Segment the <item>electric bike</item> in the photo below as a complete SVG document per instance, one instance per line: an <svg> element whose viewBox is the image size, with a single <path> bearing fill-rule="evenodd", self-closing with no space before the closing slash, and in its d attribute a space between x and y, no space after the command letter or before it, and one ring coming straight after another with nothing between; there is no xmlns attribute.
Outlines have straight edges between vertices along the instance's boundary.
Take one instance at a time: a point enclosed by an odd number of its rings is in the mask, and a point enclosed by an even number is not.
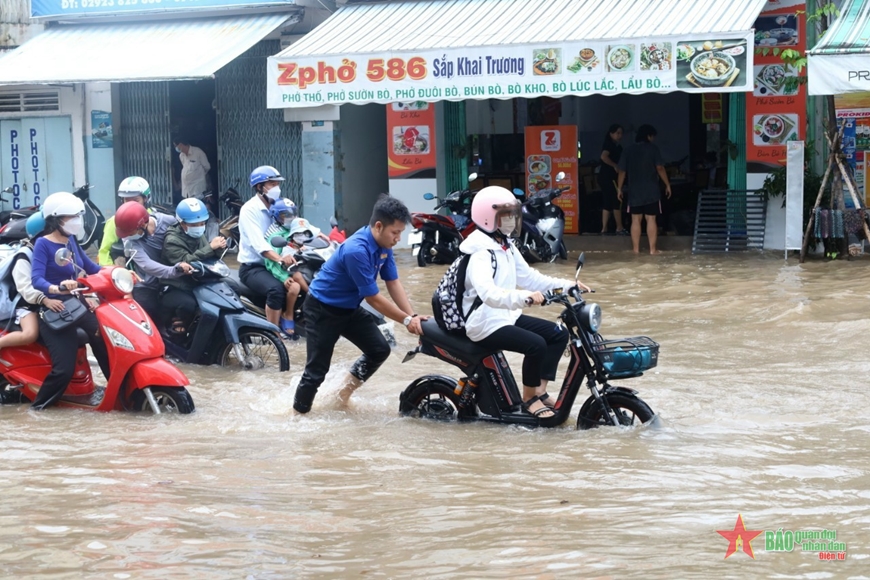
<svg viewBox="0 0 870 580"><path fill-rule="evenodd" d="M423 322L423 332L418 346L407 354L404 363L420 353L437 358L461 369L464 375L460 380L441 375L426 375L415 380L401 393L399 411L405 415L446 421L459 420L477 420L534 427L556 427L566 421L584 380L591 393L579 410L577 429L588 429L606 425L625 426L650 423L655 417L654 411L632 389L612 384L613 380L637 377L657 365L659 345L647 337L606 340L600 335L601 309L597 304L586 302L577 287L567 295L558 290L546 293L544 305L557 303L565 307L557 322L568 328L570 363L551 416L538 418L523 410L521 395L503 352L485 348L463 336L458 336L442 330L433 318ZM582 253L577 264L576 280L586 257Z"/></svg>

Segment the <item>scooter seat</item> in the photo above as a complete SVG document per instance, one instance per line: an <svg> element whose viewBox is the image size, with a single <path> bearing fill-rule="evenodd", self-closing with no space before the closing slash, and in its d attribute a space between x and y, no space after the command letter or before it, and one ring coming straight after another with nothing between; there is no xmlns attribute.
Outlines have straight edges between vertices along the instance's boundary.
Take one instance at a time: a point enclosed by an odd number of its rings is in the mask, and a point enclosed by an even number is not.
<svg viewBox="0 0 870 580"><path fill-rule="evenodd" d="M449 333L441 329L434 318L431 318L422 322L423 336L423 340L427 341L439 346L462 352L469 358L474 359L482 359L493 354L493 350L484 347L472 341L466 337Z"/></svg>
<svg viewBox="0 0 870 580"><path fill-rule="evenodd" d="M89 341L87 333L81 328L77 328L77 346L80 347L87 345Z"/></svg>

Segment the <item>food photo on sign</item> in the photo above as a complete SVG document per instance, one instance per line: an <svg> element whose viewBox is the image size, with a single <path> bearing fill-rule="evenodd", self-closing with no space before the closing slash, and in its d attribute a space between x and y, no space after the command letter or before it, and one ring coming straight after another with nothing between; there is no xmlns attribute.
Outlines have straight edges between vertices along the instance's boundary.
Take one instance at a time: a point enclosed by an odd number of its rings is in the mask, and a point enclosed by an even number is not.
<svg viewBox="0 0 870 580"><path fill-rule="evenodd" d="M677 45L676 53L677 61L677 86L683 88L691 88L706 89L718 87L739 87L747 84L746 61L746 38L720 39L680 41Z"/></svg>
<svg viewBox="0 0 870 580"><path fill-rule="evenodd" d="M535 75L542 75L546 76L561 73L561 49L557 48L546 48L544 49L535 49L533 52L533 71Z"/></svg>
<svg viewBox="0 0 870 580"><path fill-rule="evenodd" d="M781 63L754 66L754 71L755 75L753 92L754 96L764 97L777 96L791 96L795 95L799 92L800 78L794 68L787 64Z"/></svg>
<svg viewBox="0 0 870 580"><path fill-rule="evenodd" d="M572 61L565 68L570 72L576 74L595 74L599 73L604 69L601 65L601 59L599 55L600 49L596 47L588 46L579 50L578 54L574 56Z"/></svg>
<svg viewBox="0 0 870 580"><path fill-rule="evenodd" d="M796 14L781 14L779 15L761 16L757 18L755 25L755 45L762 48L787 47L798 45L800 31Z"/></svg>
<svg viewBox="0 0 870 580"><path fill-rule="evenodd" d="M753 116L753 144L757 146L776 146L783 145L788 141L798 139L797 129L799 124L798 115L794 114L763 114Z"/></svg>
<svg viewBox="0 0 870 580"><path fill-rule="evenodd" d="M606 69L610 72L629 72L635 70L636 55L637 49L635 44L620 44L618 45L611 45L607 47L605 58Z"/></svg>

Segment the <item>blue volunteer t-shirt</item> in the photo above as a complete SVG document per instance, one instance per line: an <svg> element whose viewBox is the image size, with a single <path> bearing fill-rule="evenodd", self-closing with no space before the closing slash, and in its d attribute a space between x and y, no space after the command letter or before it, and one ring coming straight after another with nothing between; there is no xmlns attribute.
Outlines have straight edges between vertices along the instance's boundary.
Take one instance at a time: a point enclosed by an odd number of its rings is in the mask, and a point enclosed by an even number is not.
<svg viewBox="0 0 870 580"><path fill-rule="evenodd" d="M374 239L368 225L354 234L341 245L338 250L324 265L310 286L309 293L319 301L330 306L349 309L356 309L363 299L378 293L377 278L379 274L384 281L397 280L398 274L392 250L381 248Z"/></svg>

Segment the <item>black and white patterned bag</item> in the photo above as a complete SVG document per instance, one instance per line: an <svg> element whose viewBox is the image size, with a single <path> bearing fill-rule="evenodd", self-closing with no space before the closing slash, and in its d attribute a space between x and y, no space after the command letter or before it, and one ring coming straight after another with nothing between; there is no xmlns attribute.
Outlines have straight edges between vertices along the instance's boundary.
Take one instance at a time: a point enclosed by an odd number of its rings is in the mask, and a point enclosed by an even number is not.
<svg viewBox="0 0 870 580"><path fill-rule="evenodd" d="M444 275L433 295L432 302L433 314L440 328L448 332L460 334L465 332L466 319L483 303L478 296L468 313L464 313L462 304L465 291L466 273L471 254L463 254L453 262ZM494 251L489 249L494 277L497 267L496 256Z"/></svg>

